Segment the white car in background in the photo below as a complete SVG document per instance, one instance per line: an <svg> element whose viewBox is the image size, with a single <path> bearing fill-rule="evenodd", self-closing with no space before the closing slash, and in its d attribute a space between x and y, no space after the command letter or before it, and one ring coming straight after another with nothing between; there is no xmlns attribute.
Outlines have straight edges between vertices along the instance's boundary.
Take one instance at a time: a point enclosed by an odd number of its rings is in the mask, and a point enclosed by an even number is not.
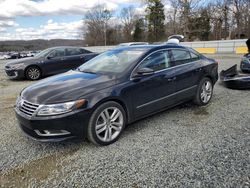
<svg viewBox="0 0 250 188"><path fill-rule="evenodd" d="M4 54L5 55L0 55L0 60L10 59L12 57L10 55Z"/></svg>
<svg viewBox="0 0 250 188"><path fill-rule="evenodd" d="M34 57L37 53L38 52L32 51L28 53L27 52L27 57Z"/></svg>

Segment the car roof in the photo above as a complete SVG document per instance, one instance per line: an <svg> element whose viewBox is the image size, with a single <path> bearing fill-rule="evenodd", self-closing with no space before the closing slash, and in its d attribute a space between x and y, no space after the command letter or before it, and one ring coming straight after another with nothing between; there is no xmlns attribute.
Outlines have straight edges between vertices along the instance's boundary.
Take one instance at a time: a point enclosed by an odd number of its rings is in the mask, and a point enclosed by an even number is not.
<svg viewBox="0 0 250 188"><path fill-rule="evenodd" d="M51 49L64 48L78 48L85 49L83 47L71 46L56 46L54 47L49 48L47 49Z"/></svg>
<svg viewBox="0 0 250 188"><path fill-rule="evenodd" d="M124 46L118 47L112 50L136 50L141 51L139 50L146 51L152 51L160 49L174 48L187 49L189 49L185 47L180 45L169 43L168 44L158 45L142 45L128 46Z"/></svg>
<svg viewBox="0 0 250 188"><path fill-rule="evenodd" d="M127 46L140 45L140 44L143 45L148 45L148 42L128 42L126 43L121 43L117 46Z"/></svg>
<svg viewBox="0 0 250 188"><path fill-rule="evenodd" d="M92 51L88 50L83 47L71 46L55 46L57 47L46 48L52 50L60 48L72 48L79 49L83 49L88 52L90 53L94 53Z"/></svg>

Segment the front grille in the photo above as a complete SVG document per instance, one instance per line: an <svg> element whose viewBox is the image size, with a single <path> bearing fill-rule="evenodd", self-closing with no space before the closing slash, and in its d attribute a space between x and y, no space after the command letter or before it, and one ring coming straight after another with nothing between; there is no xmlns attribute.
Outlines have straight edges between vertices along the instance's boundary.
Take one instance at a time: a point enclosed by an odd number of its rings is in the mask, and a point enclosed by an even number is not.
<svg viewBox="0 0 250 188"><path fill-rule="evenodd" d="M19 109L20 111L29 116L32 116L36 111L39 106L38 104L34 104L24 100L21 100L20 102Z"/></svg>

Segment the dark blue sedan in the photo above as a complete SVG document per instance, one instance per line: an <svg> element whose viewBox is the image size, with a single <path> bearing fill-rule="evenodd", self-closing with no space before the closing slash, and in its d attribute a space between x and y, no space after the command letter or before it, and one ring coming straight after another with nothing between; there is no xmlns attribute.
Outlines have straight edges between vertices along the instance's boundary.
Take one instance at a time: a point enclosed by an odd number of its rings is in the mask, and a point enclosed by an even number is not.
<svg viewBox="0 0 250 188"><path fill-rule="evenodd" d="M79 47L65 47L55 47L44 50L37 54L33 57L31 57L15 60L8 62L5 66L5 71L7 75L10 79L21 79L25 78L31 80L37 80L41 78L41 77L53 75L65 72L78 67L92 58L98 55L97 53L94 53Z"/></svg>
<svg viewBox="0 0 250 188"><path fill-rule="evenodd" d="M61 141L66 139L78 137L78 138L87 137L91 142L101 145L107 145L113 143L118 139L126 125L145 117L163 110L188 101L193 101L198 105L207 105L212 98L214 85L218 79L218 63L214 60L206 57L189 48L174 44L169 44L165 45L152 45L123 47L105 52L90 60L78 68L65 73L42 80L28 87L22 91L17 101L15 109L17 118L21 128L28 136L36 140L43 141Z"/></svg>

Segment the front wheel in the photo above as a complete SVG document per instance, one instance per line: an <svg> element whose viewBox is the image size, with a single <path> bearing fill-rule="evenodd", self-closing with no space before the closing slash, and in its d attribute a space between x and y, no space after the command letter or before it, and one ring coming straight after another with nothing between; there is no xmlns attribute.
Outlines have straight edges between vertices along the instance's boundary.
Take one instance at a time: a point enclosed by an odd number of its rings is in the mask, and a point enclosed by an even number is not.
<svg viewBox="0 0 250 188"><path fill-rule="evenodd" d="M95 144L100 145L108 145L114 142L118 139L122 132L125 125L126 119L125 111L121 105L115 102L111 101L105 103L101 105L95 110L91 116L88 127L88 140Z"/></svg>
<svg viewBox="0 0 250 188"><path fill-rule="evenodd" d="M202 106L207 105L210 101L212 97L213 93L213 84L211 80L212 79L207 78L203 78L200 82L198 86L197 92L194 100L194 103L200 106Z"/></svg>
<svg viewBox="0 0 250 188"><path fill-rule="evenodd" d="M28 67L25 73L26 74L26 78L30 80L39 80L37 79L41 78L41 71L38 67L32 66L30 67Z"/></svg>

